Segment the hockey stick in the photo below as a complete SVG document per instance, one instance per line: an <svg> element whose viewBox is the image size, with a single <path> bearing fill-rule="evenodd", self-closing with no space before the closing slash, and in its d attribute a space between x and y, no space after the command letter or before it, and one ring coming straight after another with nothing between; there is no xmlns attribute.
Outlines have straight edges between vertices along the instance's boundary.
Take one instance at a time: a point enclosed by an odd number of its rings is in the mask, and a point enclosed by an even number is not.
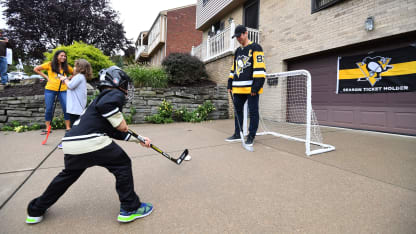
<svg viewBox="0 0 416 234"><path fill-rule="evenodd" d="M178 165L180 165L188 154L188 149L185 149L183 153L176 159L172 157L154 145L152 144L150 144L150 147L156 151L172 161ZM141 136L137 134L130 129L128 131L133 137L137 138L140 142L145 143L145 139Z"/></svg>
<svg viewBox="0 0 416 234"><path fill-rule="evenodd" d="M46 133L46 138L45 138L43 142L42 140L42 145L45 145L47 141L51 131L51 127L53 120L55 110L58 99L60 93L62 82L61 80L60 82L57 95L55 98L54 108L53 109L52 114L52 118L50 122L50 125L48 126L47 135Z"/></svg>
<svg viewBox="0 0 416 234"><path fill-rule="evenodd" d="M255 151L253 150L255 149L251 146L246 145L245 142L244 137L241 126L238 116L234 101L233 95L231 91L230 94L232 101L234 109L236 119L237 119L239 129L240 133L240 136L242 143L243 148L251 152Z"/></svg>

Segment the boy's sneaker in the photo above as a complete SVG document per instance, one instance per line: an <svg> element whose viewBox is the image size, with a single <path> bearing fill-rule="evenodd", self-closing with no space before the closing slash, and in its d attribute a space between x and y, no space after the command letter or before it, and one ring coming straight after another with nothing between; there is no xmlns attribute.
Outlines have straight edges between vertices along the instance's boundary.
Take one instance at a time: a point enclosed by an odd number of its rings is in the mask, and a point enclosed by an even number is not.
<svg viewBox="0 0 416 234"><path fill-rule="evenodd" d="M60 149L63 149L62 142L58 145L59 150Z"/></svg>
<svg viewBox="0 0 416 234"><path fill-rule="evenodd" d="M35 217L27 216L26 223L31 224L35 224L41 222L43 218L43 216Z"/></svg>
<svg viewBox="0 0 416 234"><path fill-rule="evenodd" d="M233 136L232 134L232 136L225 139L225 141L230 142L242 141L241 140L241 139L239 135L234 134Z"/></svg>
<svg viewBox="0 0 416 234"><path fill-rule="evenodd" d="M253 137L249 135L247 138L246 142L244 143L248 146L253 146L254 141L254 137Z"/></svg>
<svg viewBox="0 0 416 234"><path fill-rule="evenodd" d="M120 209L120 213L118 216L118 221L121 222L130 222L135 220L136 219L144 217L150 215L153 210L153 205L150 203L141 203L140 207L137 210L128 212L123 210L124 209Z"/></svg>

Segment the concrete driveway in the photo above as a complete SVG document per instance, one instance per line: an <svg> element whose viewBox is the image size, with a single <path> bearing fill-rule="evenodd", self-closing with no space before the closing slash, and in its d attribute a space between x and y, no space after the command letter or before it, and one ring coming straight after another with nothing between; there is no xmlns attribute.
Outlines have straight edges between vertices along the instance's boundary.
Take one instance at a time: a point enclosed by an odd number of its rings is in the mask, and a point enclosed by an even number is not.
<svg viewBox="0 0 416 234"><path fill-rule="evenodd" d="M119 203L115 188L115 178L103 168L95 167L88 169L81 177L46 214L43 222L35 225L25 225L27 203L33 198L40 195L55 175L63 169L63 154L61 150L53 150L65 132L61 130L53 131L47 145L40 145L45 136L40 136L38 131L22 133L0 133L0 205L9 200L0 211L0 233L416 233L416 137L411 137L335 128L322 128L324 142L336 146L336 151L308 157L304 156L304 145L270 136L258 136L254 146L256 152L248 152L241 147L241 143L228 143L223 140L233 132L233 120L220 120L201 123L179 123L163 125L131 125L132 129L152 139L154 144L176 157L185 149L189 149L192 160L177 166L156 152L133 143L119 142L132 159L136 190L142 201L154 203L155 211L149 216L128 224L120 224L116 220L119 210ZM40 166L23 185L32 170L50 153L50 157ZM20 185L20 190L13 194Z"/></svg>

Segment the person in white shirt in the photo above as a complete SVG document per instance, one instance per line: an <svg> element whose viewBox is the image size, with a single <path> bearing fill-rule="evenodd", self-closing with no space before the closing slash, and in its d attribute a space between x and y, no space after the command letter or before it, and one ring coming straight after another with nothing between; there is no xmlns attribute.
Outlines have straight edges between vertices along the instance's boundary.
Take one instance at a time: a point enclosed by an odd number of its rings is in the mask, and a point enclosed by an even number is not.
<svg viewBox="0 0 416 234"><path fill-rule="evenodd" d="M87 102L87 90L86 81L92 79L92 68L90 64L87 60L83 59L79 59L75 61L74 71L74 75L70 80L66 77L60 78L67 86L67 97L66 110L69 115L71 128L76 120L77 120L84 110L86 106Z"/></svg>

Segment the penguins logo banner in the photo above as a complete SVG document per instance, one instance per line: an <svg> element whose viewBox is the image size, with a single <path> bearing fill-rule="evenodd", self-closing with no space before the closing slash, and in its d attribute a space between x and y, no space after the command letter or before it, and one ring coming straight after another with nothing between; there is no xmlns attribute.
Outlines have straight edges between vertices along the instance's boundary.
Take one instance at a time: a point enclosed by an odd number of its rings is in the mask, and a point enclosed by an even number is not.
<svg viewBox="0 0 416 234"><path fill-rule="evenodd" d="M387 58L378 56L374 58L370 57L365 57L362 62L358 63L357 64L357 65L365 77L363 78L359 78L358 81L368 81L371 85L373 87L377 81L381 80L382 79L381 74L387 71L392 68L394 67L387 64L391 61L391 58Z"/></svg>
<svg viewBox="0 0 416 234"><path fill-rule="evenodd" d="M369 55L362 55L339 57L338 60L337 93L375 93L398 92L411 92L416 91L416 47L411 45L407 47L386 51L374 52Z"/></svg>

